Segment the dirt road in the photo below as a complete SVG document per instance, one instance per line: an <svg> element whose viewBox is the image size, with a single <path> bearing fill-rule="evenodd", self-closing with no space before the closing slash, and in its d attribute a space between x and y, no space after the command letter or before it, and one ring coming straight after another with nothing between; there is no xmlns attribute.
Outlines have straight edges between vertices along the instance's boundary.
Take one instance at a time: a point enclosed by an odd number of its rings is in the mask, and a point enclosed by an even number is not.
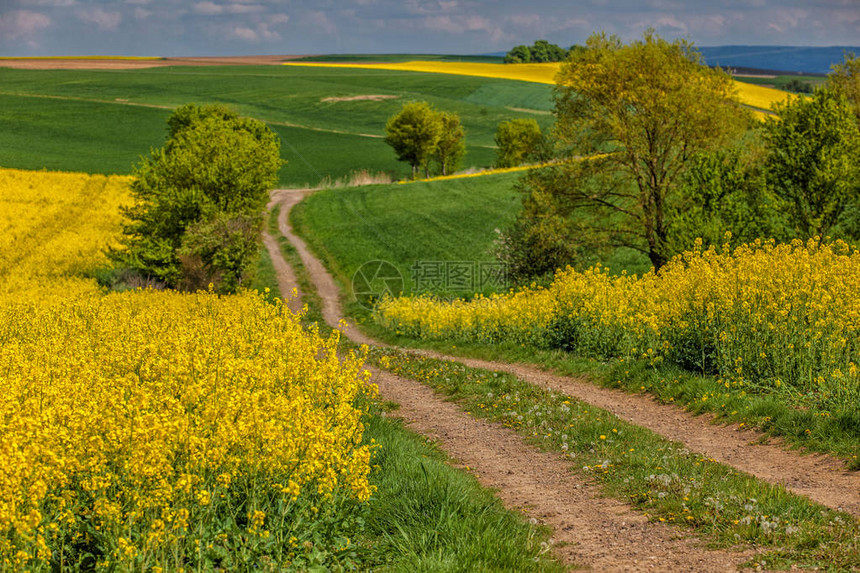
<svg viewBox="0 0 860 573"><path fill-rule="evenodd" d="M435 438L447 453L474 472L485 486L496 489L504 502L553 527L559 555L572 562L602 571L728 571L749 558L749 554L704 550L687 532L659 524L648 524L644 517L619 502L602 498L594 486L571 472L571 463L560 456L538 452L510 430L472 418L422 384L373 369L373 376L384 398L401 404L398 413L417 431ZM860 475L845 471L840 461L821 455L801 455L774 444L759 444L759 434L713 424L707 416L693 416L677 407L659 404L649 397L601 388L581 379L554 375L528 365L498 363L419 352L423 354L485 369L510 372L531 383L556 390L609 411L632 423L646 427L699 453L772 483L779 483L822 504L860 516ZM358 343L381 346L350 324L344 324L338 287L329 273L289 224L288 213L308 192L281 190L272 193L272 201L281 204L279 230L296 248L323 303L323 317L330 326L341 325L346 336Z"/></svg>

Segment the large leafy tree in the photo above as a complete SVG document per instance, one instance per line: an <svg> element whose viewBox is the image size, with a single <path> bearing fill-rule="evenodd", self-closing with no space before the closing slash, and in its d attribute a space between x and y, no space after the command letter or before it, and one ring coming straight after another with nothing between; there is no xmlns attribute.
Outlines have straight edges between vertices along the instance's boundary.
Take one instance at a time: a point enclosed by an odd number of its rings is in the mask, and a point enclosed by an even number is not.
<svg viewBox="0 0 860 573"><path fill-rule="evenodd" d="M649 30L641 40L625 45L617 38L598 33L588 39L587 49L574 52L558 73L556 92L556 133L560 141L571 153L594 157L587 161L569 163L567 183L554 191L568 213L591 212L581 220L603 220L606 224L577 236L573 240L601 240L642 250L657 270L669 259L671 222L667 217L667 206L677 199L678 183L694 155L719 149L742 134L749 124L750 116L738 103L732 79L725 72L702 65L700 55L685 40L665 41Z"/></svg>
<svg viewBox="0 0 860 573"><path fill-rule="evenodd" d="M144 277L157 280L169 286L180 286L183 272L180 256L187 230L193 226L199 228L203 222L217 219L223 222L225 216L245 217L250 214L257 216L265 203L268 191L277 181L277 174L282 163L279 153L280 144L275 134L259 121L242 117L226 107L186 105L176 110L168 121L169 135L163 148L155 150L135 168L132 188L135 204L124 211L128 221L124 226L123 248L113 251L111 255L114 261Z"/></svg>
<svg viewBox="0 0 860 573"><path fill-rule="evenodd" d="M852 108L843 95L827 89L818 89L811 98L795 98L788 102L774 105L777 118L767 118L763 135L768 147L765 165L768 183L775 194L784 201L790 229L797 236L804 239L817 236L821 239L836 232L841 238L856 239L860 236L845 216L855 214L860 203L860 164L857 159L860 148L860 134Z"/></svg>
<svg viewBox="0 0 860 573"><path fill-rule="evenodd" d="M400 112L390 118L385 127L385 142L393 148L398 159L410 163L413 178L417 177L420 166L425 168L425 176L429 176L429 165L443 132L443 126L439 115L431 105L425 102L411 102L404 105Z"/></svg>

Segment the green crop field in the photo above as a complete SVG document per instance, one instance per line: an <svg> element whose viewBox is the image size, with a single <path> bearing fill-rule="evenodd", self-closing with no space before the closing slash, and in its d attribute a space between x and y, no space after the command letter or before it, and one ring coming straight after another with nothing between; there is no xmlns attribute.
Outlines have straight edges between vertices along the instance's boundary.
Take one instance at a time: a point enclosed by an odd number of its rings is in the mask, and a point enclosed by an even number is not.
<svg viewBox="0 0 860 573"><path fill-rule="evenodd" d="M349 189L326 190L312 195L295 208L293 217L296 225L318 250L326 253L326 258L335 264L343 281L348 281L363 263L375 260L388 261L397 267L404 279L405 292L413 291L412 268L418 263L437 261L465 261L478 263L495 261L492 251L496 228L503 228L511 222L519 209L521 199L512 186L520 175L515 173L422 183L378 185Z"/></svg>
<svg viewBox="0 0 860 573"><path fill-rule="evenodd" d="M317 185L325 176L336 180L356 171L387 172L398 178L407 172L382 140L385 122L407 101L426 100L440 109L459 113L467 132L468 151L463 167L489 166L494 159L493 138L498 122L517 117L535 117L545 129L552 124L550 87L507 80L395 71L312 68L289 66L222 66L216 67L171 67L136 70L0 70L3 132L0 136L0 166L127 174L139 157L163 142L165 131L164 120L172 109L186 103L220 103L232 106L242 114L266 121L282 137L282 157L289 162L280 172L281 185ZM388 96L381 100L349 99L366 95Z"/></svg>

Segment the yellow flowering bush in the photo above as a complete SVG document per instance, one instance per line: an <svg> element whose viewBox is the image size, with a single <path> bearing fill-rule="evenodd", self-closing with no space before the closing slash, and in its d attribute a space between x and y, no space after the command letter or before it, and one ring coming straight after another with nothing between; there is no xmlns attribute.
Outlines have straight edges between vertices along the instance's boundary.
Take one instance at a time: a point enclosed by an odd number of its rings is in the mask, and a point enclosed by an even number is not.
<svg viewBox="0 0 860 573"><path fill-rule="evenodd" d="M386 299L376 308L376 321L393 331L419 338L466 340L493 343L507 341L547 348L565 348L583 355L604 358L643 358L654 364L668 360L700 372L721 376L726 385L787 392L793 397L826 409L843 410L855 407L860 388L860 253L841 242L821 245L814 241L787 244L759 241L733 250L697 249L677 257L656 274L614 276L600 266L581 272L569 269L559 272L549 288L529 288L513 293L470 301L440 302L427 297Z"/></svg>

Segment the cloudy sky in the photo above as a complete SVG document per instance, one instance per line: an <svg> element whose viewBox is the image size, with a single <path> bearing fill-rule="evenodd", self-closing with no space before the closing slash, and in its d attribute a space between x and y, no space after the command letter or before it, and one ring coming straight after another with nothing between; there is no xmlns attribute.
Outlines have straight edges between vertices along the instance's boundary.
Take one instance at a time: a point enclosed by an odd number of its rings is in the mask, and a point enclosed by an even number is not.
<svg viewBox="0 0 860 573"><path fill-rule="evenodd" d="M725 0L721 2L696 0L397 0L281 0L0 0L0 56L100 55L179 56L406 52L411 53L483 53L508 50L513 45L543 38L566 46L582 42L593 31L613 32L626 40L639 36L649 26L666 38L685 37L700 46L735 44L830 46L860 44L860 0Z"/></svg>

